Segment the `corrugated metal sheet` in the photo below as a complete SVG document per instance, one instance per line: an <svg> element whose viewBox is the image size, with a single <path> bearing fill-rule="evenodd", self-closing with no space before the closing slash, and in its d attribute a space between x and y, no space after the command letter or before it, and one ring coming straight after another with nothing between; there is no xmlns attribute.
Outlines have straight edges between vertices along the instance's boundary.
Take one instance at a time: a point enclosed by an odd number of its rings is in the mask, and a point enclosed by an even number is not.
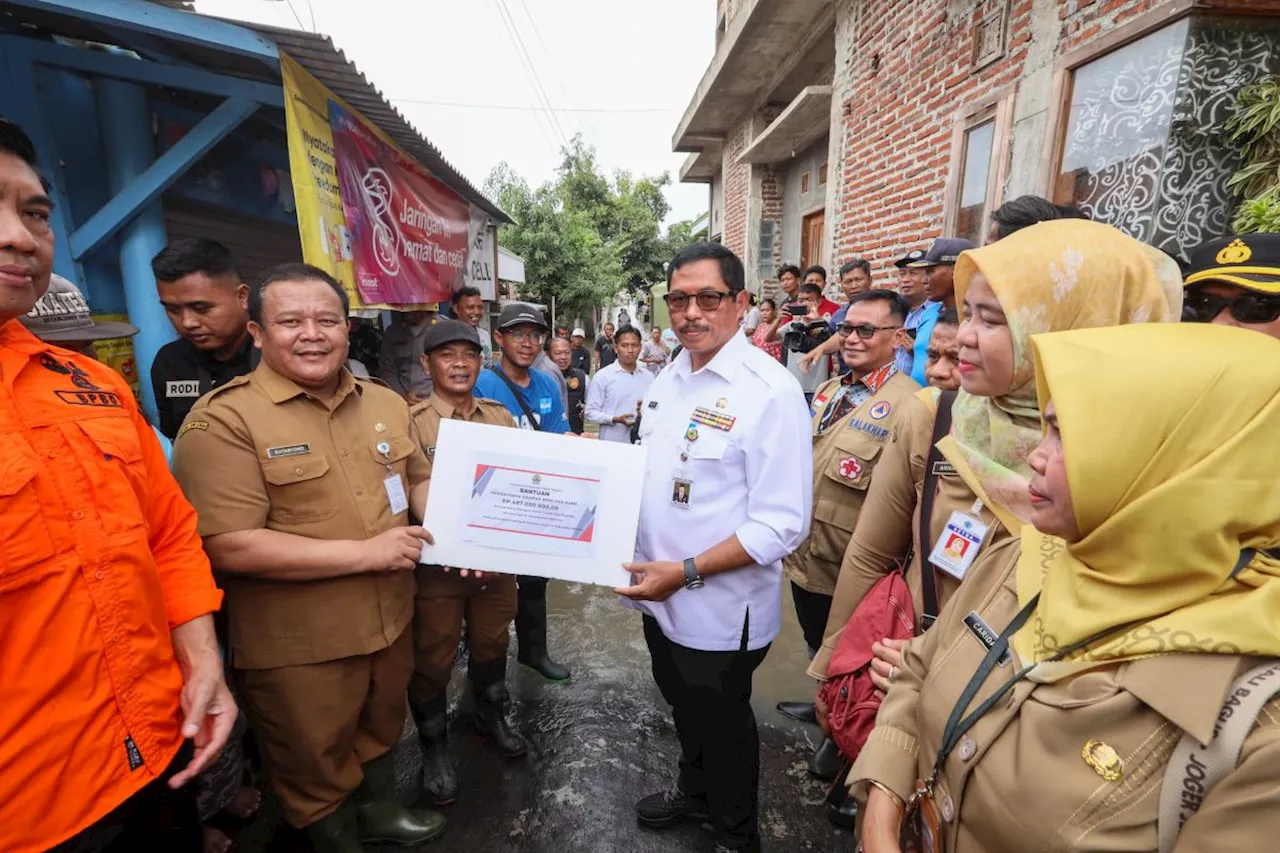
<svg viewBox="0 0 1280 853"><path fill-rule="evenodd" d="M409 123L325 35L250 24L241 24L276 42L278 46L336 94L374 123L403 149L463 196L504 223L512 222L509 216L485 196L457 171L429 141L415 131Z"/></svg>
<svg viewBox="0 0 1280 853"><path fill-rule="evenodd" d="M426 138L420 135L328 38L323 35L227 20L232 24L254 31L274 42L329 88L359 111L401 147L462 197L485 210L501 223L513 222L510 217L458 172ZM268 68L265 63L227 52L158 37L129 44L127 27L123 26L108 31L82 18L59 11L28 9L0 1L0 30L8 29L11 21L28 37L56 36L113 44L146 53L149 41L161 42L175 56L209 71L282 85L278 68ZM184 5L180 0L150 0L169 7Z"/></svg>

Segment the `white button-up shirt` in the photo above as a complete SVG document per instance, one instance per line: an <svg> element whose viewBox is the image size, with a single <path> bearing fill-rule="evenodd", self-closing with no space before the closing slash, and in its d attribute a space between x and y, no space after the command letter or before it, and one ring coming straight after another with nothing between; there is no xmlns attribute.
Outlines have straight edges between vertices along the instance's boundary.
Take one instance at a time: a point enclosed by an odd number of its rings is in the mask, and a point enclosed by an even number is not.
<svg viewBox="0 0 1280 853"><path fill-rule="evenodd" d="M684 647L712 651L756 650L772 642L780 630L782 573L781 561L804 541L809 532L812 498L812 432L809 411L798 384L785 367L737 333L701 370L693 372L689 351L684 351L653 381L643 407L640 436L648 451L635 556L636 562L684 561L735 535L755 564L707 578L704 589L680 589L664 602L623 602L655 618L667 638ZM687 481L687 502L677 502L677 480L683 499Z"/></svg>
<svg viewBox="0 0 1280 853"><path fill-rule="evenodd" d="M636 414L638 402L643 400L654 379L654 374L638 363L633 372L627 372L617 361L597 371L595 378L589 385L586 397L584 415L587 421L600 424L600 440L631 443L631 427L625 424L612 422L613 417L625 414Z"/></svg>

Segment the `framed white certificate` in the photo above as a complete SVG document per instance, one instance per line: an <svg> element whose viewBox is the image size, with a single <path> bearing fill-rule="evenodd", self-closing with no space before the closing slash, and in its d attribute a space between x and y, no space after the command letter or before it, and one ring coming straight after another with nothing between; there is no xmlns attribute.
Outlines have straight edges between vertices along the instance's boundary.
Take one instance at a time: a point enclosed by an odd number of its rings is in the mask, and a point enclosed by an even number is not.
<svg viewBox="0 0 1280 853"><path fill-rule="evenodd" d="M640 446L443 419L437 439L425 525L437 542L423 547L422 563L513 574L522 574L615 587L630 582L620 565L633 559L646 453Z"/></svg>

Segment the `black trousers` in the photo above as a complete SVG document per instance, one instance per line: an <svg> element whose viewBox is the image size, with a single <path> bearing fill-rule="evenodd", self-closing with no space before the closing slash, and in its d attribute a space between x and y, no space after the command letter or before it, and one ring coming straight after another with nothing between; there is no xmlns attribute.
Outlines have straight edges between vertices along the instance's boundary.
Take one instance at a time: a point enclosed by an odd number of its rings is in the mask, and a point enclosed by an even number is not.
<svg viewBox="0 0 1280 853"><path fill-rule="evenodd" d="M828 619L833 600L832 596L810 592L791 582L791 591L798 620L811 660L822 645Z"/></svg>
<svg viewBox="0 0 1280 853"><path fill-rule="evenodd" d="M679 787L684 793L707 800L709 813L717 832L719 843L733 850L757 850L759 843L758 818L759 738L750 702L753 674L768 652L769 646L753 651L714 652L686 648L667 639L654 618L644 617L644 634L651 655L653 677L665 700L670 704L682 751L679 766Z"/></svg>
<svg viewBox="0 0 1280 853"><path fill-rule="evenodd" d="M160 778L143 788L110 813L72 838L51 849L48 853L155 853L200 853L203 848L203 836L198 814L194 781L175 791L168 788L168 781L190 762L194 750L188 740Z"/></svg>

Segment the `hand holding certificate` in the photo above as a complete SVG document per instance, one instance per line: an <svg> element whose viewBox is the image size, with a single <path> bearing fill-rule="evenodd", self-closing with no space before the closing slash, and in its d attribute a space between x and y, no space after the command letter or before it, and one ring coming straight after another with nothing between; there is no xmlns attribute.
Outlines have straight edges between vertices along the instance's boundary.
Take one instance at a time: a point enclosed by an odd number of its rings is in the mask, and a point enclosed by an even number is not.
<svg viewBox="0 0 1280 853"><path fill-rule="evenodd" d="M617 566L632 559L637 525L645 452L642 447L608 442L584 442L574 438L451 420L442 421L437 443L425 522L437 541L423 547L421 562L457 568L530 575L615 586Z"/></svg>

